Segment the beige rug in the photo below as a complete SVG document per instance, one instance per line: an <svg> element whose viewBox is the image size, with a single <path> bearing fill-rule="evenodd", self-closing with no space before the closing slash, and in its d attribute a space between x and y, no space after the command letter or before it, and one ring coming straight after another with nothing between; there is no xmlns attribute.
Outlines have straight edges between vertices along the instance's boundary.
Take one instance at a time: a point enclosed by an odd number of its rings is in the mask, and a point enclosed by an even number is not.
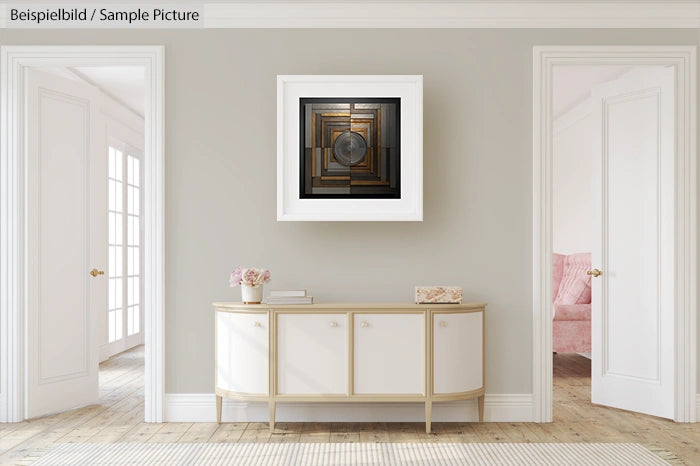
<svg viewBox="0 0 700 466"><path fill-rule="evenodd" d="M588 465L665 465L669 464L639 444L585 443L344 443L286 443L280 444L258 443L151 443L147 444L123 443L107 444L75 443L58 445L36 461L33 465L206 465L383 465Z"/></svg>

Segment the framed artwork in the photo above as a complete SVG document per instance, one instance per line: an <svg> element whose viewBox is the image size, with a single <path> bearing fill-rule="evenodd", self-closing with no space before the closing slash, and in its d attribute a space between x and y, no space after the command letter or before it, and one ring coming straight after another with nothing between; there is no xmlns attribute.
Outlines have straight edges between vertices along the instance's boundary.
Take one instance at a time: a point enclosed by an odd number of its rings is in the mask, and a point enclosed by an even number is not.
<svg viewBox="0 0 700 466"><path fill-rule="evenodd" d="M422 221L422 76L349 76L287 75L278 77L278 97L277 220L282 221Z"/></svg>

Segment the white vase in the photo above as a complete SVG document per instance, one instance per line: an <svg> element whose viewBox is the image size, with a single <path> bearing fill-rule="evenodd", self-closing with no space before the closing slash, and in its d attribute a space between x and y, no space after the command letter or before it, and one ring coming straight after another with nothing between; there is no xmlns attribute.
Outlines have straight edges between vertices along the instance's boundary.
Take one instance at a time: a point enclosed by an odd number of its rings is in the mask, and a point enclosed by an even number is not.
<svg viewBox="0 0 700 466"><path fill-rule="evenodd" d="M242 302L245 304L260 304L262 301L263 289L263 285L261 284L256 286L241 285L241 290Z"/></svg>

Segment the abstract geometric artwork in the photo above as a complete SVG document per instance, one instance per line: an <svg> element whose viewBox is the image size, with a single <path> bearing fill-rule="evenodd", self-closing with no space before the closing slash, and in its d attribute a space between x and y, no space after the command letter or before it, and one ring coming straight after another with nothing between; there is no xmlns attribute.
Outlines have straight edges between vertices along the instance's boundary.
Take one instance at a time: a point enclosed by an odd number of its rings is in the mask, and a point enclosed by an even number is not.
<svg viewBox="0 0 700 466"><path fill-rule="evenodd" d="M400 169L400 120L401 98L300 98L300 195L301 199L335 198L346 199L350 198L393 199L401 197Z"/></svg>
<svg viewBox="0 0 700 466"><path fill-rule="evenodd" d="M423 77L419 75L278 75L277 80L277 221L423 221Z"/></svg>

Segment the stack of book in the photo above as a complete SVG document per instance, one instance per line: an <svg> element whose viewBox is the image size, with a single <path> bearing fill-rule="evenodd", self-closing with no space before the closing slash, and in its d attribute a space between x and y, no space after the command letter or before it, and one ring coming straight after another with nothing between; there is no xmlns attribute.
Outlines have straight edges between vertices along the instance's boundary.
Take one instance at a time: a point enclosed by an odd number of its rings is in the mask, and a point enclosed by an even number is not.
<svg viewBox="0 0 700 466"><path fill-rule="evenodd" d="M313 304L313 296L307 295L307 290L272 290L265 300L265 304Z"/></svg>

